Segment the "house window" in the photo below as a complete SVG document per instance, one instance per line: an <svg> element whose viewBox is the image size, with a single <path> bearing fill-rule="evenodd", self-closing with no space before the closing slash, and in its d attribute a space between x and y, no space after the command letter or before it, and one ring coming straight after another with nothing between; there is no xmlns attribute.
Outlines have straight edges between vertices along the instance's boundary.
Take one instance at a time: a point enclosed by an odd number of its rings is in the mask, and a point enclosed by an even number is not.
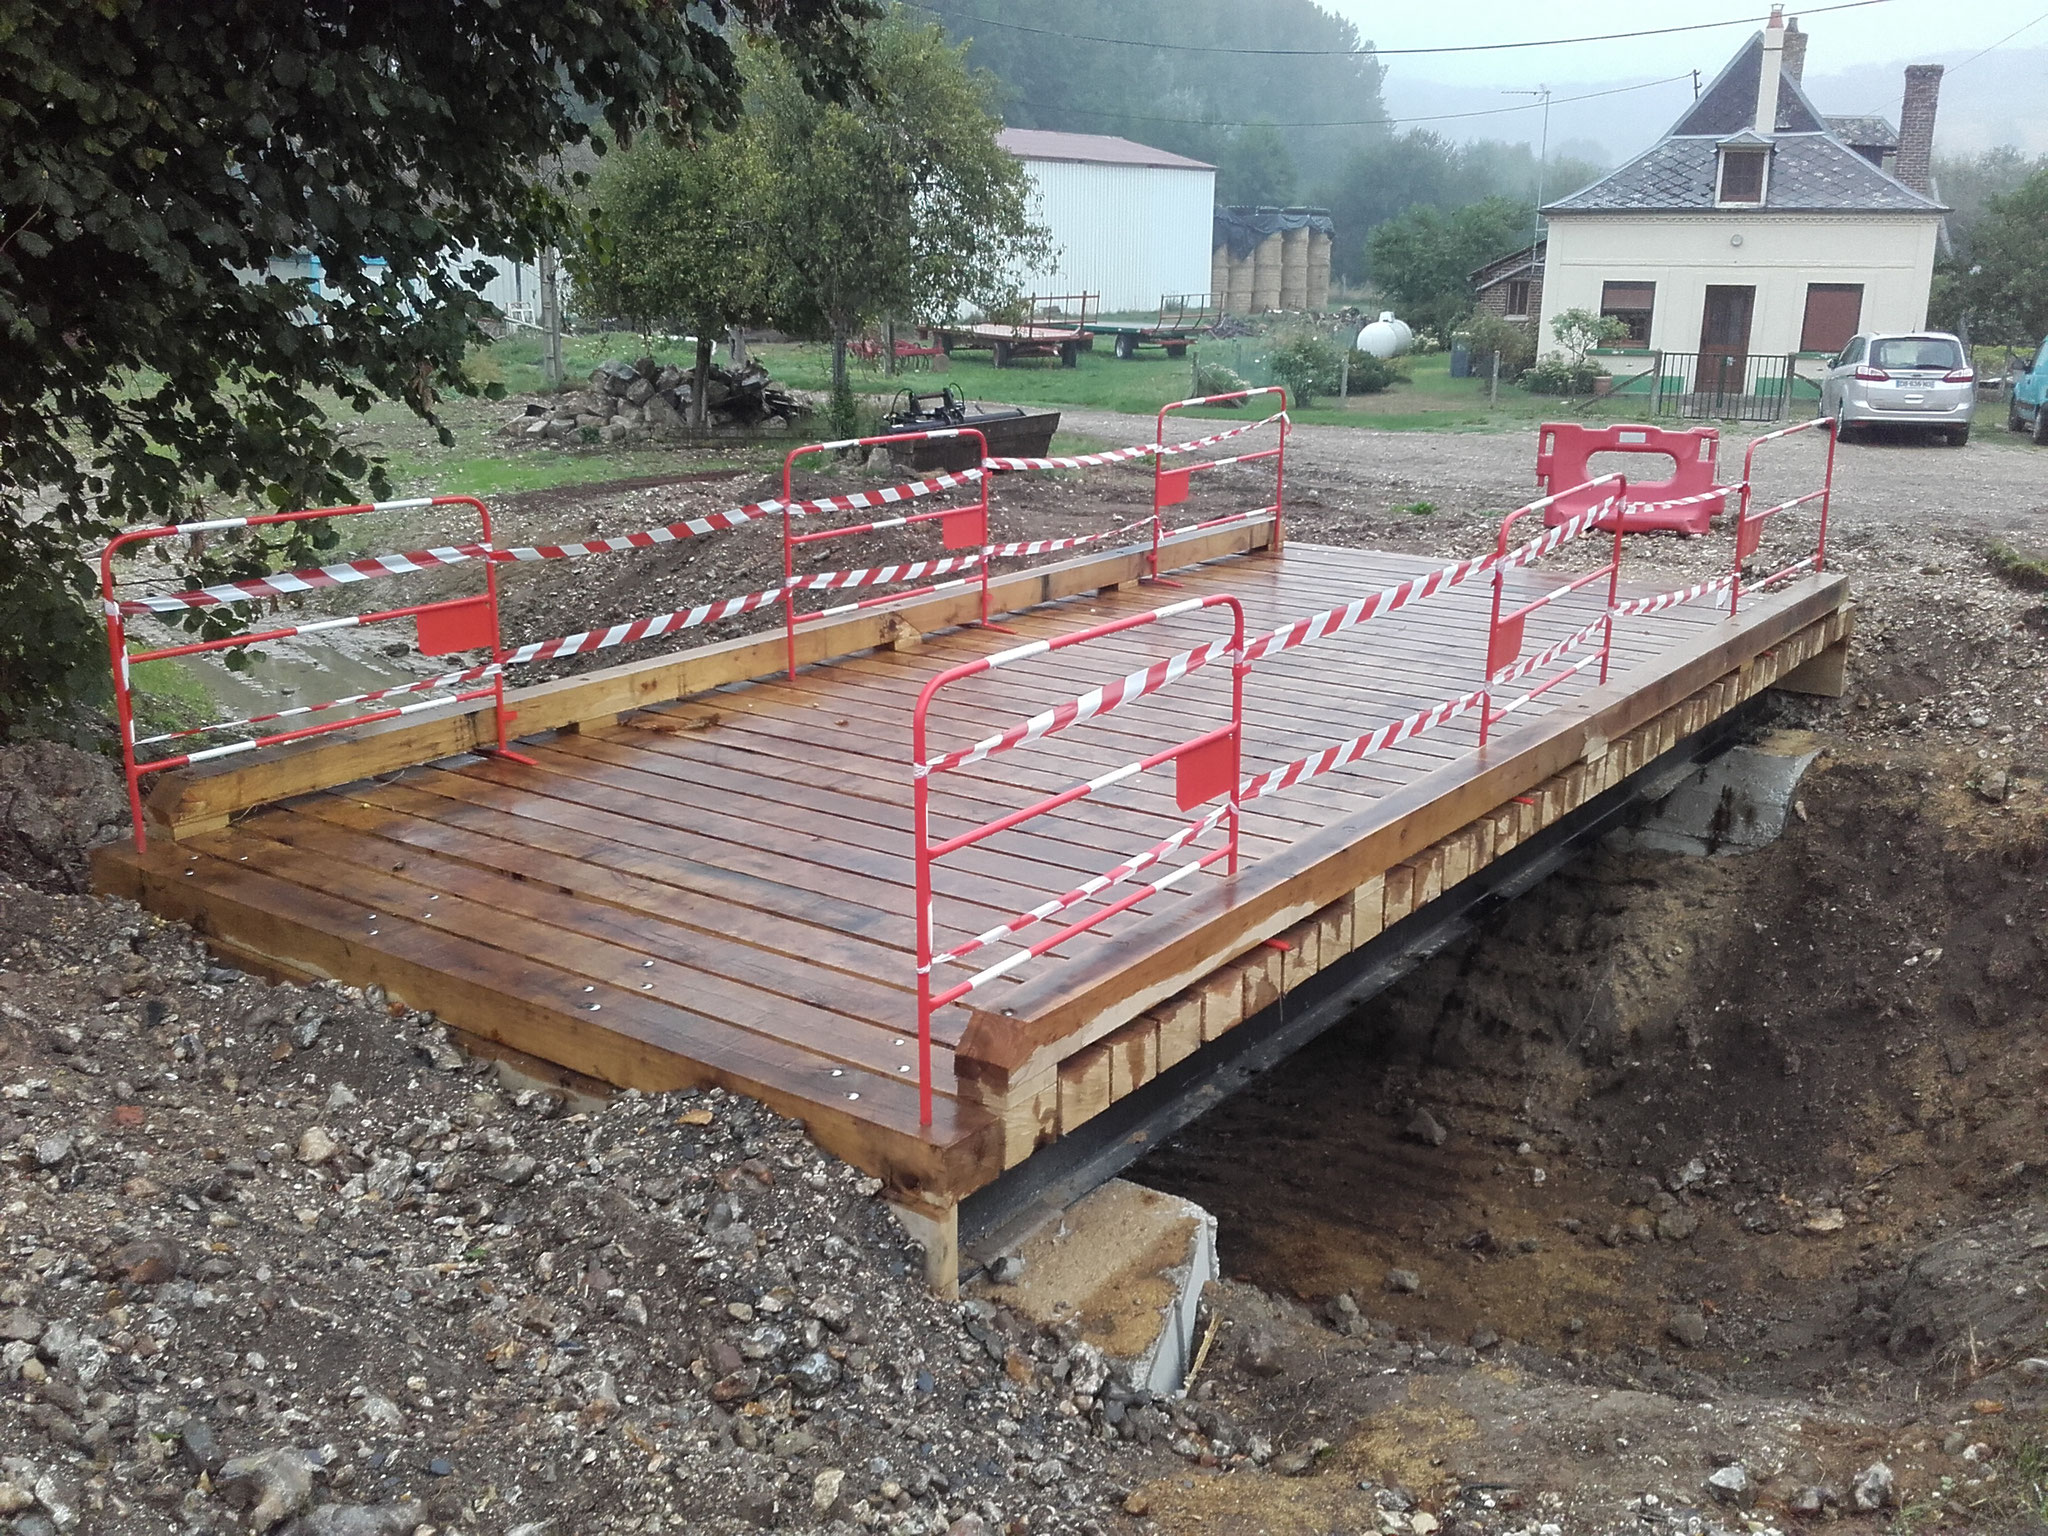
<svg viewBox="0 0 2048 1536"><path fill-rule="evenodd" d="M1505 318L1526 318L1530 312L1531 283L1527 280L1514 280L1506 284L1506 299Z"/></svg>
<svg viewBox="0 0 2048 1536"><path fill-rule="evenodd" d="M1811 283L1807 290L1800 348L1804 352L1831 353L1838 352L1859 329L1863 288L1860 284Z"/></svg>
<svg viewBox="0 0 2048 1536"><path fill-rule="evenodd" d="M1761 149L1731 149L1721 151L1719 202L1725 204L1761 204L1764 200L1768 151Z"/></svg>
<svg viewBox="0 0 2048 1536"><path fill-rule="evenodd" d="M1649 345L1655 290L1654 283L1630 282L1606 282L1603 286L1601 315L1622 321L1628 328L1627 335L1615 345L1623 348L1646 349Z"/></svg>

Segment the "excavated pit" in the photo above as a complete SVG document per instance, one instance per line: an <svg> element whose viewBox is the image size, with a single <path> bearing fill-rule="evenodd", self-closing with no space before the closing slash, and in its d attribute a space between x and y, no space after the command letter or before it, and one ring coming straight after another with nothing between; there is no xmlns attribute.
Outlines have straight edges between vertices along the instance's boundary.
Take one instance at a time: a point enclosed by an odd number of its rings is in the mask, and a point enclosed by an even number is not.
<svg viewBox="0 0 2048 1536"><path fill-rule="evenodd" d="M1986 785L1975 756L1857 746L1823 753L1806 778L1782 839L1743 857L1704 858L1610 845L1570 867L1150 1156L1131 1176L1201 1203L1218 1217L1223 1273L1326 1314L1341 1292L1381 1331L1434 1344L1533 1349L1581 1379L1636 1386L1695 1375L1747 1392L1788 1396L1849 1389L1901 1403L2046 1351L2040 1280L2048 1237L2038 1088L2048 1076L2043 990L2044 796L2023 772ZM2018 1293L1995 1276L2024 1270Z"/></svg>

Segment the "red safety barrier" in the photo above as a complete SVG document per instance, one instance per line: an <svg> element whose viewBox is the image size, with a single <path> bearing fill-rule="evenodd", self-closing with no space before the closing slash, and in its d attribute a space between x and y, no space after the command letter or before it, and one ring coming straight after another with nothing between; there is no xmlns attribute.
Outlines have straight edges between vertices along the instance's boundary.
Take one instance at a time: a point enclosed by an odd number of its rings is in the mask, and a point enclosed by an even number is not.
<svg viewBox="0 0 2048 1536"><path fill-rule="evenodd" d="M1740 507L1736 526L1735 555L1730 597L1730 616L1735 615L1741 596L1760 591L1806 569L1818 573L1824 568L1830 504L1839 426L1834 418L1824 416L1773 431L1751 441L1745 455ZM1766 444L1814 430L1825 430L1827 442L1823 480L1819 488L1762 509L1754 510L1754 467L1757 451ZM1766 524L1774 517L1814 501L1819 501L1819 520L1814 553L1750 584L1744 586L1744 570L1760 546Z"/></svg>
<svg viewBox="0 0 2048 1536"><path fill-rule="evenodd" d="M140 790L142 778L161 771L457 703L489 698L495 702L496 752L511 757L506 731L513 714L506 706L491 517L483 502L472 496L439 496L130 529L107 542L100 555L100 575L125 776L138 854L147 851ZM364 694L140 740L135 735L130 668L137 663L214 653L295 637L406 619L414 621L419 650L428 657L487 648L493 657L489 664ZM382 511L450 505L473 507L481 528L481 541L439 550L368 559L151 598L117 599L114 562L124 549L143 542L235 529L255 528ZM211 607L324 588L480 557L484 567L484 593L141 651L128 650L126 619L137 614ZM141 762L137 748L189 736L258 725L289 717L486 680L488 684L444 698L430 699Z"/></svg>
<svg viewBox="0 0 2048 1536"><path fill-rule="evenodd" d="M988 473L978 469L971 472L979 498L972 503L849 526L798 533L794 527L795 504L784 506L784 609L788 676L793 679L796 671L795 636L797 625L879 604L926 595L965 580L881 595L804 614L796 609L796 592L894 583L966 569L976 569L981 590L981 624L988 625L990 617L987 547L989 542ZM910 527L938 522L944 549L972 552L938 560L798 576L793 567L798 546L899 527ZM940 428L810 444L792 449L785 457L782 486L784 503L793 503L792 477L795 460L806 455L856 447L864 448L943 438L969 437L978 445L977 464L987 457L986 436L976 428ZM854 497L848 501L866 505L864 498Z"/></svg>
<svg viewBox="0 0 2048 1536"><path fill-rule="evenodd" d="M1271 459L1276 463L1273 502L1268 506L1193 525L1199 529L1270 514L1273 520L1271 548L1277 552L1283 541L1284 454L1289 426L1287 392L1282 386L1267 386L1172 402L1159 409L1155 426L1153 548L1148 562L1150 577L1158 579L1158 550L1164 532L1163 509L1188 500L1192 475L1232 464ZM1278 422L1279 442L1275 447L1222 458L1170 466L1164 427L1168 415L1192 408L1239 402L1266 395L1278 395L1281 408L1270 420ZM1201 444L1178 445L1183 449Z"/></svg>
<svg viewBox="0 0 2048 1536"><path fill-rule="evenodd" d="M1598 453L1670 456L1676 467L1671 479L1654 482L1638 480L1632 486L1636 500L1622 508L1623 525L1627 531L1676 531L1694 535L1708 533L1713 518L1721 514L1734 487L1718 486L1715 479L1719 442L1718 429L1708 426L1678 430L1633 424L1592 427L1574 423L1546 423L1540 426L1535 478L1547 493L1582 484L1591 478L1589 462ZM1553 503L1547 521L1561 523L1590 501L1567 496Z"/></svg>
<svg viewBox="0 0 2048 1536"><path fill-rule="evenodd" d="M1235 596L1216 594L1187 600L955 665L927 681L912 713L913 823L921 1124L932 1122L931 1023L935 1012L1122 911L1222 860L1235 873L1239 848L1239 778L1243 736L1244 614ZM932 870L937 860L1169 762L1175 770L1177 805L1186 812L1223 796L1224 803L1131 859L942 953L935 953ZM1209 663L1228 657L1233 672L1228 722L950 837L934 840L930 833L930 781L934 775L963 768L1003 751L1036 741L1161 690ZM1228 608L1232 622L1231 635L1175 654L962 748L935 755L928 754L928 712L935 697L951 683L1094 640L1212 607ZM1227 841L982 969L956 985L934 993L933 971L1044 922L1149 869L1219 825L1227 826Z"/></svg>
<svg viewBox="0 0 2048 1536"><path fill-rule="evenodd" d="M1599 633L1602 638L1597 656L1602 684L1608 677L1623 539L1627 530L1625 517L1604 517L1598 521L1613 528L1613 549L1610 558L1601 565L1504 613L1510 533L1515 522L1537 508L1521 507L1504 518L1497 538L1484 681L1480 699L1479 745L1485 747L1492 724L1509 710L1494 710L1491 690L1536 672ZM1535 613L1604 578L1608 587L1601 617L1569 637L1524 660L1522 653L1527 619ZM1564 682L1595 659L1588 656L1531 689L1508 707L1519 707ZM1628 487L1625 479L1615 475L1614 502L1625 507Z"/></svg>

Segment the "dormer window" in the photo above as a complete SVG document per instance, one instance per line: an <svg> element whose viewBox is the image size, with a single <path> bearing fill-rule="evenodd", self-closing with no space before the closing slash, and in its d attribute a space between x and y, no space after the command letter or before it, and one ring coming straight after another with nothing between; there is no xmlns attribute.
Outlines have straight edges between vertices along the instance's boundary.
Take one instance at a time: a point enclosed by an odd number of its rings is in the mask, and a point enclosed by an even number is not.
<svg viewBox="0 0 2048 1536"><path fill-rule="evenodd" d="M1754 133L1746 133L1718 145L1719 158L1716 202L1724 206L1758 206L1765 202L1769 171L1770 143Z"/></svg>

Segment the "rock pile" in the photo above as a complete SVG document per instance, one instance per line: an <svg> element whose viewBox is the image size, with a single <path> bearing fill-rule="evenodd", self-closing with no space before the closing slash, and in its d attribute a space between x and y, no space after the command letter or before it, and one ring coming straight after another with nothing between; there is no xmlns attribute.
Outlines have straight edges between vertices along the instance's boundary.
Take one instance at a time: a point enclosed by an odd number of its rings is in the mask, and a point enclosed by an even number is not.
<svg viewBox="0 0 2048 1536"><path fill-rule="evenodd" d="M530 403L502 431L517 440L572 446L678 437L684 432L695 384L692 372L644 356L635 363L608 359L590 374L588 389ZM707 378L707 419L713 428L758 428L777 431L809 413L810 407L773 383L765 368L751 361L736 368L712 367Z"/></svg>
<svg viewBox="0 0 2048 1536"><path fill-rule="evenodd" d="M0 885L0 1401L0 1528L22 1536L147 1532L400 1536L423 1526L477 1536L673 1531L725 1536L766 1528L889 1536L1098 1536L1129 1485L1109 1481L1113 1446L1167 1415L1113 1380L1094 1350L992 1307L935 1300L873 1180L821 1153L793 1123L719 1091L637 1096L582 1110L550 1091L501 1087L433 1022L368 988L271 986L213 963L186 930L120 904Z"/></svg>

